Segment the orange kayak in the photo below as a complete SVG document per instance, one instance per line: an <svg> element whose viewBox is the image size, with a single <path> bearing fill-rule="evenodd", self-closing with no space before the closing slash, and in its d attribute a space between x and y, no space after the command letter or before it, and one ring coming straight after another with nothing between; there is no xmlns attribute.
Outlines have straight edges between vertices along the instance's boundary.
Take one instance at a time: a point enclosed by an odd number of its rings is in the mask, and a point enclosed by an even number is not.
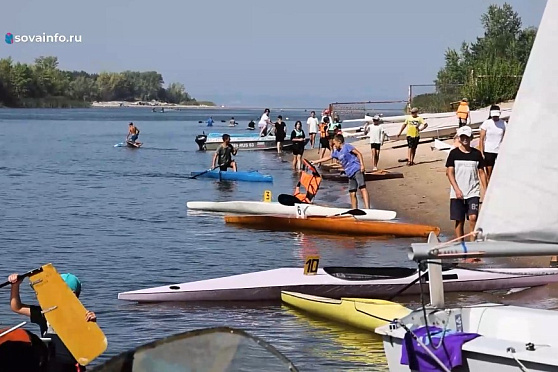
<svg viewBox="0 0 558 372"><path fill-rule="evenodd" d="M327 217L313 217L301 218L267 215L231 215L225 217L225 223L237 224L257 228L272 230L282 230L293 231L306 230L340 234L355 235L382 236L389 235L401 237L427 237L430 232L434 232L437 236L440 231L439 227L424 225L379 221L368 221L358 220L351 216Z"/></svg>

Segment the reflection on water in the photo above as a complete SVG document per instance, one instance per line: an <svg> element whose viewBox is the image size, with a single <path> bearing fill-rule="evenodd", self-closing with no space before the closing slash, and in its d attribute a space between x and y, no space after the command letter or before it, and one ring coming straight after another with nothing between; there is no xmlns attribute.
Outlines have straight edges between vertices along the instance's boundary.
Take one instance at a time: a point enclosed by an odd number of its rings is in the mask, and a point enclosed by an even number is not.
<svg viewBox="0 0 558 372"><path fill-rule="evenodd" d="M315 334L317 338L325 339L334 343L337 347L325 350L318 348L309 348L309 351L325 361L340 361L350 362L351 368L342 370L359 370L388 371L386 358L383 352L382 340L380 336L370 332L360 330L337 323L321 319L282 304L282 309L288 314L293 316L302 328L301 331L306 333Z"/></svg>

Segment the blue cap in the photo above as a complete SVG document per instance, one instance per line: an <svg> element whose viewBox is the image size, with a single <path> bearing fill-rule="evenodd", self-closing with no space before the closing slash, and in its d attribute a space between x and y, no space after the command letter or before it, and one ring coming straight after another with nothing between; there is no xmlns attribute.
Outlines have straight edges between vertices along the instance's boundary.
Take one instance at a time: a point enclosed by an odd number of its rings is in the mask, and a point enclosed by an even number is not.
<svg viewBox="0 0 558 372"><path fill-rule="evenodd" d="M61 274L61 276L64 281L74 293L75 293L78 297L81 291L81 283L79 279L74 275L70 273L65 273L67 274Z"/></svg>

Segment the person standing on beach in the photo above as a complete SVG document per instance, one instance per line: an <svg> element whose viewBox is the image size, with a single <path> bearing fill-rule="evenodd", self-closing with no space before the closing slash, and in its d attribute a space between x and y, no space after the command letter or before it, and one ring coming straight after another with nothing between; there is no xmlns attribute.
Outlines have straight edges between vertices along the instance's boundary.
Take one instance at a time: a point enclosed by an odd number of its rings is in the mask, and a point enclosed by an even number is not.
<svg viewBox="0 0 558 372"><path fill-rule="evenodd" d="M314 149L315 138L318 131L318 120L315 116L315 111L311 111L311 115L310 116L307 120L308 130L310 138L310 147Z"/></svg>
<svg viewBox="0 0 558 372"><path fill-rule="evenodd" d="M302 125L301 121L296 121L294 129L291 133L291 137L293 156L293 169L298 170L302 170L302 156L304 152L305 142L305 134L302 129Z"/></svg>
<svg viewBox="0 0 558 372"><path fill-rule="evenodd" d="M466 217L469 220L470 230L474 231L480 204L480 186L486 189L487 183L487 179L484 170L484 159L480 151L471 147L472 131L471 127L467 126L463 126L456 131L460 142L459 146L450 151L446 163L446 174L451 185L450 194L450 219L455 221L455 232L457 239L464 235L464 226ZM471 236L472 242L475 236Z"/></svg>
<svg viewBox="0 0 558 372"><path fill-rule="evenodd" d="M366 210L370 208L369 197L364 177L365 171L364 160L361 152L360 152L352 145L344 142L344 138L342 134L336 134L333 139L333 151L331 155L313 162L313 164L319 164L332 159L337 159L342 164L344 171L348 178L349 184L349 192L351 200L352 209L358 208L357 189L361 191L362 196Z"/></svg>
<svg viewBox="0 0 558 372"><path fill-rule="evenodd" d="M279 115L275 124L275 134L278 154L282 153L283 140L284 142L286 135L286 124L282 121L282 117L283 116Z"/></svg>
<svg viewBox="0 0 558 372"><path fill-rule="evenodd" d="M372 156L373 166L373 171L378 170L377 166L379 161L380 149L384 141L385 133L383 127L380 123L380 116L376 114L373 118L373 122L371 126L368 121L364 129L365 135L368 134L369 136Z"/></svg>
<svg viewBox="0 0 558 372"><path fill-rule="evenodd" d="M428 125L422 118L418 116L418 108L415 107L411 109L411 116L407 117L397 136L398 138L406 127L407 129L406 137L408 146L408 152L407 165L410 166L415 165L414 161L418 145L420 138L420 131L426 129Z"/></svg>
<svg viewBox="0 0 558 372"><path fill-rule="evenodd" d="M479 149L483 155L485 163L488 183L490 180L491 176L497 157L499 150L499 148L504 136L506 128L506 122L500 119L500 110L498 109L490 111L490 119L485 120L480 127L480 132Z"/></svg>
<svg viewBox="0 0 558 372"><path fill-rule="evenodd" d="M458 127L462 127L463 126L471 123L470 112L470 111L467 98L463 98L460 103L456 112L456 114L458 118Z"/></svg>
<svg viewBox="0 0 558 372"><path fill-rule="evenodd" d="M329 117L325 116L319 126L320 134L320 146L322 150L321 152L321 156L319 157L325 157L325 153L326 149L330 150L331 152L331 146L330 148L328 133L329 121Z"/></svg>
<svg viewBox="0 0 558 372"><path fill-rule="evenodd" d="M266 108L263 113L258 124L258 126L260 130L260 136L264 136L267 135L268 128L274 124L270 121L270 109Z"/></svg>

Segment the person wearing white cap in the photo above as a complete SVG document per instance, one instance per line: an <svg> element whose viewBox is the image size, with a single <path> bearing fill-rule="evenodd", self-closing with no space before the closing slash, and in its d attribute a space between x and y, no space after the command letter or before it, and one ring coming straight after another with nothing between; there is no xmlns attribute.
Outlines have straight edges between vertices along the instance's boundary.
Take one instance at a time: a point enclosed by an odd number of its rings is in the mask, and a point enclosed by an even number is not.
<svg viewBox="0 0 558 372"><path fill-rule="evenodd" d="M490 109L490 118L484 121L480 127L480 134L479 149L483 155L485 162L487 177L488 182L489 182L497 157L499 150L499 148L504 136L506 128L506 122L500 119L500 109Z"/></svg>
<svg viewBox="0 0 558 372"><path fill-rule="evenodd" d="M382 125L380 123L380 116L376 114L373 118L373 122L371 126L369 122L365 125L364 133L369 135L371 149L372 155L373 167L373 171L376 171L379 160L380 150L381 146L384 142L385 132Z"/></svg>
<svg viewBox="0 0 558 372"><path fill-rule="evenodd" d="M471 127L467 126L463 126L456 131L459 138L459 146L451 150L446 161L446 174L451 185L450 192L450 219L455 221L455 233L458 238L464 236L464 229L465 219L468 218L471 231L475 230L475 225L479 210L481 185L486 188L487 182L486 175L484 171L484 160L480 151L471 147L472 131ZM470 240L475 240L473 235Z"/></svg>

